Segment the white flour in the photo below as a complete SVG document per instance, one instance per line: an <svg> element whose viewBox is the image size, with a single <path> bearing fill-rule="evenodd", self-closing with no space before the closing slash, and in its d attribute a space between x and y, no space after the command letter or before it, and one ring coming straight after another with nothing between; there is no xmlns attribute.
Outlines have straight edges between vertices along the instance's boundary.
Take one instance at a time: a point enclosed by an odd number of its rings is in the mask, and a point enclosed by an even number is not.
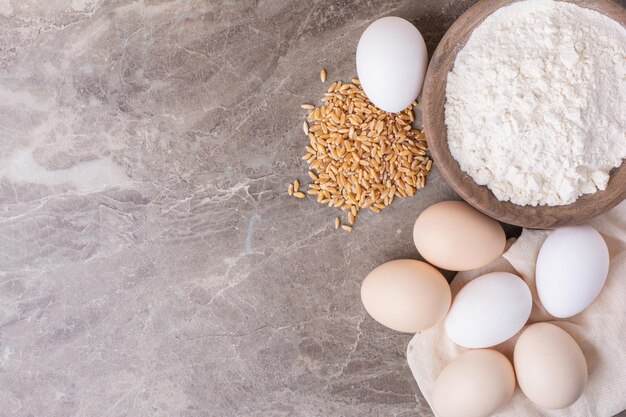
<svg viewBox="0 0 626 417"><path fill-rule="evenodd" d="M445 115L450 150L462 169L478 183L489 187L499 200L508 200L519 205L560 205L573 203L580 195L606 189L610 170L620 165L626 156L626 30L616 22L599 13L570 4L548 0L526 0L501 9L491 15L474 31L466 45L459 53L447 80Z"/></svg>

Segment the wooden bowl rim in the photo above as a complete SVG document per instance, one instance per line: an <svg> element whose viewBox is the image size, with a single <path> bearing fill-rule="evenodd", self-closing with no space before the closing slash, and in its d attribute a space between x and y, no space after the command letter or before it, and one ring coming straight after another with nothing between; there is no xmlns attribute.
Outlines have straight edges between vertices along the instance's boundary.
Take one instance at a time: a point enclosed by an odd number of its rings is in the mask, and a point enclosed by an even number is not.
<svg viewBox="0 0 626 417"><path fill-rule="evenodd" d="M499 201L487 187L476 184L470 176L461 170L458 163L452 156L448 147L444 110L447 73L452 69L458 52L464 47L472 32L484 19L498 9L505 6L523 0L479 0L457 19L447 31L438 45L430 61L424 83L423 98L423 123L431 154L437 167L450 186L466 201L477 209L491 217L503 222L528 228L549 228L582 223L612 208L626 198L626 164L622 162L620 166L612 170L608 186L605 190L581 196L573 204L558 206L520 206L507 201ZM618 22L626 28L626 10L614 2L607 0L564 0L577 5L597 11ZM439 97L435 87L437 83L443 84Z"/></svg>

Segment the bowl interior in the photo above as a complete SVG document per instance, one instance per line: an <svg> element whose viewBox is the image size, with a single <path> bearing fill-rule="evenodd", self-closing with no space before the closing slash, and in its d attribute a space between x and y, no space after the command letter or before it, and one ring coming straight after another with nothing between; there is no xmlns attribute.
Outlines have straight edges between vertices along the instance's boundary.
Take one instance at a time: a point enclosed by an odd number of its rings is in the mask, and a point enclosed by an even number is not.
<svg viewBox="0 0 626 417"><path fill-rule="evenodd" d="M453 67L457 53L462 49L474 29L495 10L519 0L480 0L457 19L445 34L434 53L427 71L423 92L423 121L430 150L435 163L444 177L455 191L470 204L491 217L504 222L528 228L552 228L560 226L581 223L610 209L626 198L626 163L612 171L607 190L581 196L572 204L560 206L520 206L507 201L499 201L487 187L476 184L470 176L463 172L449 151L444 111L446 82L447 75ZM626 26L626 11L615 2L607 0L570 0L570 2L599 12Z"/></svg>

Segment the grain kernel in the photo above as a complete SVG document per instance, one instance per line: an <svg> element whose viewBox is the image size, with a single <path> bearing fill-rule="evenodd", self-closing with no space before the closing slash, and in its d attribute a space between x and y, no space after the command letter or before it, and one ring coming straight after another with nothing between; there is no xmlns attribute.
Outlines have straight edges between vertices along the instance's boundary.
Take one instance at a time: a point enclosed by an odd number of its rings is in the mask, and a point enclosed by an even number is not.
<svg viewBox="0 0 626 417"><path fill-rule="evenodd" d="M327 78L327 73L325 69L322 69L320 72L320 78L321 82L325 82Z"/></svg>

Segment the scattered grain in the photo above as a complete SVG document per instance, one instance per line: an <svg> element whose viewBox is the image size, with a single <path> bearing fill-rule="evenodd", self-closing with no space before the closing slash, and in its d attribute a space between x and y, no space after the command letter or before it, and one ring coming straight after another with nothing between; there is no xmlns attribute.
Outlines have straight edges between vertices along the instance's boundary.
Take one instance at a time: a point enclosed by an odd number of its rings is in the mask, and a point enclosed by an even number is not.
<svg viewBox="0 0 626 417"><path fill-rule="evenodd" d="M289 184L288 189L288 195L292 196L294 191L294 189L293 184Z"/></svg>
<svg viewBox="0 0 626 417"><path fill-rule="evenodd" d="M348 223L353 224L360 208L368 208L377 213L392 203L395 197L412 196L418 188L424 188L426 176L432 167L432 161L427 155L428 147L423 132L412 128L414 102L400 113L387 113L375 107L365 95L358 79L354 78L351 83L332 82L322 100L323 104L318 107L303 107L309 110L307 135L310 142L303 157L309 165L309 176L313 181L307 192L317 196L318 202L348 211ZM335 224L350 232L352 226L342 224L338 217ZM299 191L295 188L294 195Z"/></svg>
<svg viewBox="0 0 626 417"><path fill-rule="evenodd" d="M341 223L340 217L336 217L335 219L334 226L335 224L335 229L338 229L340 227Z"/></svg>
<svg viewBox="0 0 626 417"><path fill-rule="evenodd" d="M303 123L303 130L306 136L307 135L309 134L309 127L307 122L306 119Z"/></svg>
<svg viewBox="0 0 626 417"><path fill-rule="evenodd" d="M298 198L305 198L305 194L302 192L294 192L293 195L294 196Z"/></svg>
<svg viewBox="0 0 626 417"><path fill-rule="evenodd" d="M346 225L341 225L341 228L346 231L349 232L353 231L352 230L352 226Z"/></svg>
<svg viewBox="0 0 626 417"><path fill-rule="evenodd" d="M296 178L296 180L294 180L293 185L294 193L299 191L299 182Z"/></svg>

